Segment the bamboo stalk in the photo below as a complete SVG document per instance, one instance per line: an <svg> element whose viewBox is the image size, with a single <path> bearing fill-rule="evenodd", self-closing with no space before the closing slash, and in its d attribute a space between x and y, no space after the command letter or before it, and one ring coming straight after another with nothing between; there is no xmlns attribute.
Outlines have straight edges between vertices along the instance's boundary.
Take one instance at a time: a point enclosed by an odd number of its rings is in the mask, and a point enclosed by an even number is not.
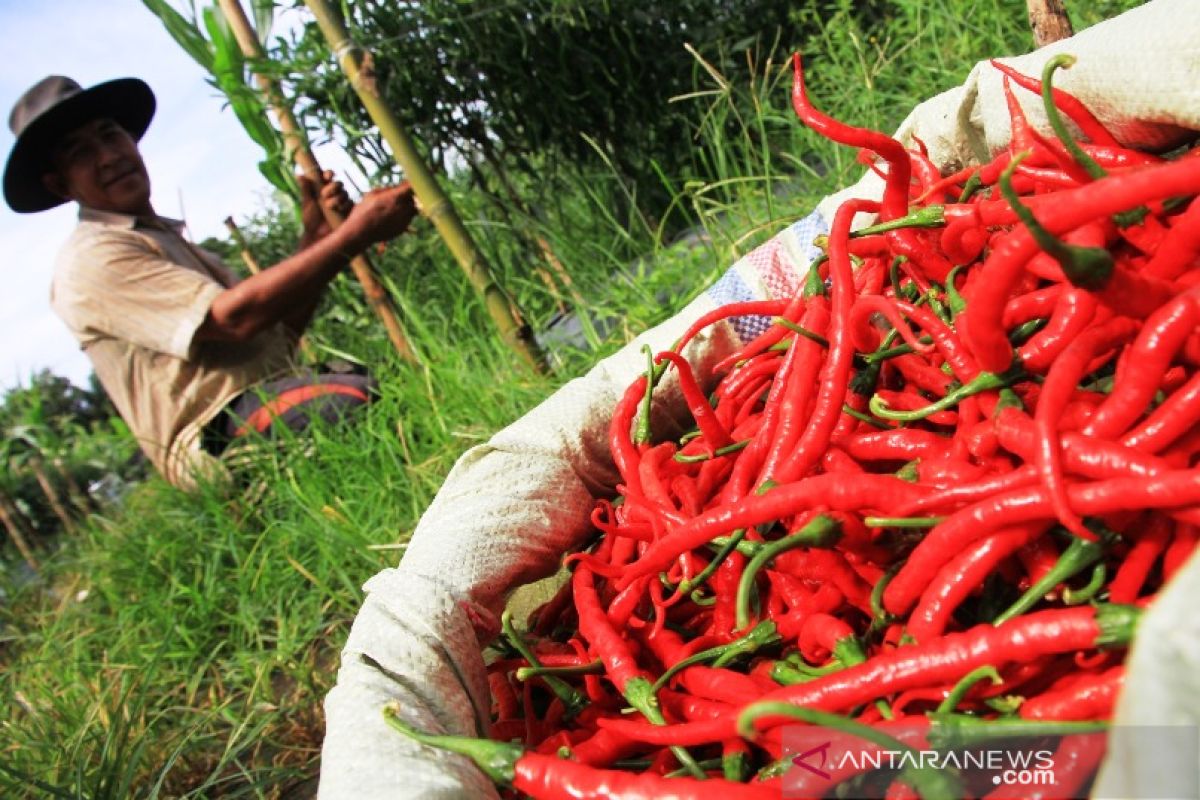
<svg viewBox="0 0 1200 800"><path fill-rule="evenodd" d="M477 247L451 202L419 154L412 140L377 91L371 56L351 41L343 21L326 0L305 0L340 65L413 188L423 214L431 220L483 302L503 340L536 370L545 372L547 365L529 327L520 322L508 297L496 281L483 255Z"/></svg>
<svg viewBox="0 0 1200 800"><path fill-rule="evenodd" d="M0 519L13 543L22 557L34 572L40 571L40 564L34 555L26 534L30 532L27 524L20 515L19 511L7 494L0 492Z"/></svg>
<svg viewBox="0 0 1200 800"><path fill-rule="evenodd" d="M252 274L257 274L261 272L262 268L250 249L249 244L241 230L231 216L227 216L224 222L240 252L243 261ZM319 359L311 344L305 336L301 336L298 341L298 347L305 362L314 363Z"/></svg>
<svg viewBox="0 0 1200 800"><path fill-rule="evenodd" d="M53 512L59 519L65 531L75 532L75 523L62 502L57 490L44 470L41 460L33 457L28 463Z"/></svg>
<svg viewBox="0 0 1200 800"><path fill-rule="evenodd" d="M224 222L240 252L241 257L251 274L257 274L262 271L261 266L249 248L248 243L240 229L231 216L226 216Z"/></svg>
<svg viewBox="0 0 1200 800"><path fill-rule="evenodd" d="M1072 36L1074 32L1062 0L1027 0L1028 17L1037 48L1069 37Z"/></svg>
<svg viewBox="0 0 1200 800"><path fill-rule="evenodd" d="M255 70L255 79L263 93L283 135L287 155L316 186L322 185L322 170L311 149L306 134L297 121L290 105L284 97L276 81ZM385 289L376 276L374 269L366 254L359 254L350 260L351 269L362 286L368 303L379 317L397 353L408 362L418 364L419 360L411 346ZM219 4L243 53L250 59L264 60L266 55L246 14L237 0L219 0ZM338 228L345 219L334 210L322 207L322 211L331 228Z"/></svg>
<svg viewBox="0 0 1200 800"><path fill-rule="evenodd" d="M73 505L86 516L92 512L93 508L91 498L79 485L61 457L55 457L51 462L56 472L66 486L68 495Z"/></svg>

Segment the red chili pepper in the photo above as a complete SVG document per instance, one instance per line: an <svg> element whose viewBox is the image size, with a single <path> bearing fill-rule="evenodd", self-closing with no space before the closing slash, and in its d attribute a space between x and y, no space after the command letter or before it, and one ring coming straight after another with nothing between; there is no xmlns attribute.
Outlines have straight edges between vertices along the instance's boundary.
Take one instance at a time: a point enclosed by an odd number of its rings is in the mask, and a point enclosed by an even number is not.
<svg viewBox="0 0 1200 800"><path fill-rule="evenodd" d="M1131 606L1082 606L1073 608L1046 610L1020 616L999 626L980 625L960 633L952 633L925 644L915 644L873 656L861 664L808 682L780 688L763 696L759 702L777 702L817 710L836 711L850 708L875 698L911 688L952 683L980 666L1029 661L1047 654L1066 653L1102 646L1127 644L1131 640L1139 611ZM736 717L732 715L718 719L655 727L632 720L601 719L597 724L650 744L676 743L687 747L721 741L736 733ZM786 717L767 716L755 722L759 732L789 721Z"/></svg>
<svg viewBox="0 0 1200 800"><path fill-rule="evenodd" d="M707 398L699 386L688 362L674 352L666 351L656 355L656 361L669 360L679 371L680 386L686 402L704 437L706 445L713 451L730 443L729 433L716 417Z"/></svg>
<svg viewBox="0 0 1200 800"><path fill-rule="evenodd" d="M886 135L867 129L854 127L835 120L821 113L811 105L805 89L801 55L797 53L793 56L794 79L792 93L793 109L802 122L827 138L841 144L868 149L877 153L886 161L889 167L880 216L883 221L904 217L907 211L911 173L909 156L903 145Z"/></svg>
<svg viewBox="0 0 1200 800"><path fill-rule="evenodd" d="M1164 583L1170 580L1178 570L1193 554L1200 539L1200 527L1192 524L1182 524L1177 526L1171 542L1163 558L1163 577Z"/></svg>
<svg viewBox="0 0 1200 800"><path fill-rule="evenodd" d="M1143 412L1161 383L1173 357L1200 323L1200 306L1190 292L1164 305L1148 319L1129 350L1128 369L1118 377L1112 393L1097 410L1090 423L1083 431L1086 435L1107 438L1123 433Z"/></svg>
<svg viewBox="0 0 1200 800"><path fill-rule="evenodd" d="M623 588L642 575L656 573L668 565L682 553L704 544L714 538L740 528L746 528L787 517L820 504L832 510L855 510L868 507L881 508L914 500L929 490L888 476L864 475L852 482L846 482L840 475L821 475L777 487L766 494L747 496L738 501L717 507L673 530L665 537L652 545L640 559L629 567L618 581L618 588Z"/></svg>
<svg viewBox="0 0 1200 800"><path fill-rule="evenodd" d="M1125 670L1123 666L1117 666L1097 675L1086 675L1074 682L1067 688L1049 692L1026 699L1019 709L1020 718L1035 720L1098 720L1111 718L1116 698L1124 682Z"/></svg>
<svg viewBox="0 0 1200 800"><path fill-rule="evenodd" d="M1136 208L1149 202L1180 194L1195 193L1200 185L1200 159L1183 159L1108 176L1078 189L1055 194L1057 202L1038 215L1041 222L1052 234L1060 234L1093 220ZM1039 252L1037 243L1025 228L1018 228L1004 237L979 269L979 290L968 298L969 305L959 321L961 335L979 361L980 368L993 372L1001 372L1011 364L1012 351L1000 325L1003 309L1027 261Z"/></svg>
<svg viewBox="0 0 1200 800"><path fill-rule="evenodd" d="M1052 93L1055 105L1073 121L1094 144L1120 147L1116 139L1078 98L1063 90L1055 88ZM1042 90L1041 81L1037 78L1024 75L1011 67L993 59L991 64L1018 85L1032 92L1040 94Z"/></svg>
<svg viewBox="0 0 1200 800"><path fill-rule="evenodd" d="M1200 197L1191 201L1185 211L1173 220L1167 232L1153 256L1142 270L1148 276L1170 280L1177 278L1194 265L1200 255Z"/></svg>
<svg viewBox="0 0 1200 800"><path fill-rule="evenodd" d="M1122 317L1086 331L1068 345L1050 369L1040 395L1034 419L1036 434L1036 461L1039 472L1052 500L1056 516L1063 525L1078 536L1089 539L1095 538L1083 525L1081 519L1068 503L1062 469L1060 447L1056 429L1063 407L1091 362L1097 355L1121 344L1135 334L1137 326L1133 321Z"/></svg>
<svg viewBox="0 0 1200 800"><path fill-rule="evenodd" d="M928 642L944 634L953 613L970 594L978 589L1003 560L1017 552L1021 547L1043 535L1049 526L1045 523L1029 523L985 537L964 549L943 566L924 590L907 623L907 632L918 642Z"/></svg>
<svg viewBox="0 0 1200 800"><path fill-rule="evenodd" d="M1053 517L1053 507L1047 490L1041 487L1028 487L993 497L958 511L930 531L911 553L905 565L892 579L884 593L884 605L893 615L906 612L935 573L955 553L995 530ZM1126 509L1159 508L1179 508L1200 502L1200 471L1183 470L1165 473L1148 478L1117 478L1085 484L1068 485L1068 496L1071 506L1081 514L1098 515Z"/></svg>
<svg viewBox="0 0 1200 800"><path fill-rule="evenodd" d="M820 455L828 445L841 413L851 375L854 351L851 339L850 320L854 301L851 265L845 246L853 219L858 212L872 212L880 208L877 204L865 201L849 201L841 206L835 216L830 232L830 263L833 274L828 351L813 411L796 447L773 476L779 482L792 481L805 474L819 461ZM907 156L903 160L907 168ZM799 70L798 58L795 66Z"/></svg>

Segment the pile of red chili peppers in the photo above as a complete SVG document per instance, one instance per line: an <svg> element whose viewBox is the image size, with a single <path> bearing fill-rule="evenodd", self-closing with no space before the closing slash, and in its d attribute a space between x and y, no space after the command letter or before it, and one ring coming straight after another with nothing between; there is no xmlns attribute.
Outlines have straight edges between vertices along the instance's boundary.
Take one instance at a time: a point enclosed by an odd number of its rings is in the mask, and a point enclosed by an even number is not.
<svg viewBox="0 0 1200 800"><path fill-rule="evenodd" d="M588 552L572 555L572 581L518 633L506 619L507 652L488 667L495 715L491 741L428 736L389 716L395 726L424 741L470 754L501 784L532 797L776 797L788 763L782 748L782 726L811 723L883 733L905 723L927 731L972 730L1004 721L1067 734L1110 719L1139 610L1194 551L1200 526L1200 197L1200 157L1185 148L1162 157L1124 148L1075 97L1052 87L1052 74L1071 59L1053 58L1039 82L1001 64L1012 125L1011 146L992 161L942 177L922 149L827 118L809 103L798 56L792 100L800 120L834 141L866 150L887 184L881 201L852 200L840 206L803 292L790 299L727 305L701 319L671 351L655 355L615 408L609 441L623 482L617 500L600 502L592 518L600 534ZM681 353L698 330L741 313L771 315L775 324L718 367L719 385L706 396ZM648 413L655 383L673 367L696 424L680 441L653 442ZM1085 788L1104 752L1092 736L1056 738L1057 797ZM1041 92L1056 136L1042 135L1027 123L1016 93ZM937 776L900 775L888 797L950 793ZM854 227L858 214L877 215L869 227Z"/></svg>

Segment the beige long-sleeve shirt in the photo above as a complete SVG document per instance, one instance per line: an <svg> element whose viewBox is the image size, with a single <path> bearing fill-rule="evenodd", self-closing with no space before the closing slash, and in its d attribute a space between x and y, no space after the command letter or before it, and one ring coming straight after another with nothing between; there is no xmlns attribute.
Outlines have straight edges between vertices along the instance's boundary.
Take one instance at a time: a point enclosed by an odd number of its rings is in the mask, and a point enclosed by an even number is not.
<svg viewBox="0 0 1200 800"><path fill-rule="evenodd" d="M78 225L59 253L51 288L51 306L67 325L91 361L99 379L150 461L173 485L191 486L197 470L209 471L216 462L200 449L201 430L229 401L254 384L289 370L295 338L281 325L274 326L245 343L195 342L195 335L217 295L237 282L237 277L214 256L188 243L181 234L182 223L161 218L146 219L81 208Z"/></svg>

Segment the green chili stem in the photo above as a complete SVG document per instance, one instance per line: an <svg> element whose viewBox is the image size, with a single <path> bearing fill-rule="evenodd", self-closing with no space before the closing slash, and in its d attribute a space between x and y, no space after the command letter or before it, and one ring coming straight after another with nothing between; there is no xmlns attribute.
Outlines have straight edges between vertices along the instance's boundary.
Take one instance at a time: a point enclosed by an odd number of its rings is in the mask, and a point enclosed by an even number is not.
<svg viewBox="0 0 1200 800"><path fill-rule="evenodd" d="M863 519L864 524L869 527L914 528L933 528L945 520L945 516L931 517L880 517L868 516Z"/></svg>
<svg viewBox="0 0 1200 800"><path fill-rule="evenodd" d="M1015 714L1023 703L1025 698L1019 695L1004 695L996 697L989 698L983 702L987 707L1005 716Z"/></svg>
<svg viewBox="0 0 1200 800"><path fill-rule="evenodd" d="M703 770L715 769L723 766L723 762L721 758L712 758L702 760L697 762L697 766ZM692 773L688 768L681 768L663 774L667 778L674 778L686 776Z"/></svg>
<svg viewBox="0 0 1200 800"><path fill-rule="evenodd" d="M921 408L908 411L899 411L891 409L879 395L874 395L869 402L869 408L874 415L883 419L908 422L924 419L937 412L948 409L956 405L962 400L983 392L1008 386L1024 377L1024 373L1017 365L1002 373L980 372L975 378L949 392L943 397Z"/></svg>
<svg viewBox="0 0 1200 800"><path fill-rule="evenodd" d="M985 679L990 679L993 685L999 685L1004 682L996 668L990 665L986 665L977 668L968 673L958 681L947 696L935 710L939 713L954 712L970 690L979 682Z"/></svg>
<svg viewBox="0 0 1200 800"><path fill-rule="evenodd" d="M964 265L958 265L953 268L947 276L945 280L945 289L947 300L952 316L955 317L966 309L966 301L961 295L956 286L956 279L958 274L964 267Z"/></svg>
<svg viewBox="0 0 1200 800"><path fill-rule="evenodd" d="M1058 584L1073 577L1099 560L1111 545L1114 535L1110 534L1099 541L1090 541L1074 536L1055 564L1040 580L1035 583L1015 602L992 622L997 625L1028 611Z"/></svg>
<svg viewBox="0 0 1200 800"><path fill-rule="evenodd" d="M982 187L982 179L980 170L974 170L964 184L961 192L957 199L957 203L966 203L977 190Z"/></svg>
<svg viewBox="0 0 1200 800"><path fill-rule="evenodd" d="M1002 739L1019 739L1038 736L1061 736L1102 732L1108 730L1108 721L1049 721L1009 718L990 720L964 714L935 712L930 714L929 745L938 749L967 748Z"/></svg>
<svg viewBox="0 0 1200 800"><path fill-rule="evenodd" d="M1073 285L1089 290L1099 290L1109 281L1114 267L1114 262L1110 253L1104 247L1079 247L1060 240L1043 227L1029 208L1023 204L1012 186L1011 178L1017 166L1030 154L1026 150L1012 159L1001 175L999 183L1003 195L1040 248L1052 257L1060 264L1065 276Z"/></svg>
<svg viewBox="0 0 1200 800"><path fill-rule="evenodd" d="M872 613L872 619L868 631L869 636L891 622L895 618L884 608L882 598L883 594L891 580L903 565L904 561L899 561L889 567L872 588L869 600Z"/></svg>
<svg viewBox="0 0 1200 800"><path fill-rule="evenodd" d="M518 668L515 674L518 680L523 681L536 677L555 676L576 676L602 673L604 669L603 664L599 659L586 664L569 666L543 666Z"/></svg>
<svg viewBox="0 0 1200 800"><path fill-rule="evenodd" d="M1094 566L1090 580L1086 585L1077 590L1067 587L1063 593L1063 603L1068 606L1080 605L1093 599L1103 587L1107 576L1107 570L1104 563L1100 562Z"/></svg>
<svg viewBox="0 0 1200 800"><path fill-rule="evenodd" d="M647 345L643 345L642 352L646 355L648 366L646 374L646 385L644 395L641 404L641 413L637 423L633 440L635 444L644 444L651 441L651 419L652 397L655 384L655 364L653 350Z"/></svg>
<svg viewBox="0 0 1200 800"><path fill-rule="evenodd" d="M493 782L504 785L511 785L514 779L516 762L525 752L523 747L511 743L457 736L428 734L413 727L399 718L399 708L395 703L384 706L383 713L385 722L395 730L423 744L461 754L471 758L476 764Z"/></svg>
<svg viewBox="0 0 1200 800"><path fill-rule="evenodd" d="M907 228L927 228L940 227L945 223L944 206L934 204L910 210L909 214L888 221L874 224L851 232L850 237L857 238Z"/></svg>
<svg viewBox="0 0 1200 800"><path fill-rule="evenodd" d="M642 714L652 725L665 725L666 723L651 683L646 678L638 676L628 680L622 690L622 694L632 707ZM695 779L703 780L707 778L705 771L698 765L687 749L681 746L671 746L671 750L682 767L686 769Z"/></svg>
<svg viewBox="0 0 1200 800"><path fill-rule="evenodd" d="M723 778L730 781L740 783L745 782L750 774L751 766L747 752L735 751L730 753L723 754L720 763Z"/></svg>
<svg viewBox="0 0 1200 800"><path fill-rule="evenodd" d="M1063 53L1050 58L1045 64L1042 72L1041 93L1047 118L1056 137L1076 162L1094 179L1104 178L1107 173L1098 163L1081 148L1070 131L1053 99L1053 73L1061 68L1071 68L1078 60L1072 55Z"/></svg>
<svg viewBox="0 0 1200 800"><path fill-rule="evenodd" d="M827 675L847 667L836 660L822 667L810 667L806 665L803 670L792 662L788 661L778 661L771 667L770 676L773 680L782 685L792 685L809 681Z"/></svg>
<svg viewBox="0 0 1200 800"><path fill-rule="evenodd" d="M892 427L881 421L873 417L855 409L848 404L843 404L842 412L860 421L882 430L886 430Z"/></svg>
<svg viewBox="0 0 1200 800"><path fill-rule="evenodd" d="M575 715L587 704L587 700L582 693L559 678L553 675L546 675L543 679L547 686L563 703L566 709L566 715L570 717ZM534 668L544 668L540 661L513 625L511 612L505 610L501 616L502 632L519 654Z"/></svg>
<svg viewBox="0 0 1200 800"><path fill-rule="evenodd" d="M735 603L735 625L737 629L745 629L750 623L750 595L758 572L775 557L789 550L804 546L815 547L827 546L841 535L841 523L826 515L818 515L799 531L776 541L763 545L746 566L738 586Z"/></svg>
<svg viewBox="0 0 1200 800"><path fill-rule="evenodd" d="M816 343L822 347L828 349L829 343L826 338L783 317L774 317L772 321L775 324L780 325Z"/></svg>
<svg viewBox="0 0 1200 800"><path fill-rule="evenodd" d="M715 666L721 666L739 656L753 653L762 647L780 640L775 623L768 620L759 623L746 634L723 645L718 645L695 653L677 662L665 671L651 686L651 691L656 693L681 671L695 665L715 660Z"/></svg>
<svg viewBox="0 0 1200 800"><path fill-rule="evenodd" d="M1033 319L1020 324L1009 332L1007 338L1014 347L1018 347L1026 342L1045 326L1048 322L1049 318L1042 317Z"/></svg>
<svg viewBox="0 0 1200 800"><path fill-rule="evenodd" d="M701 453L693 455L687 455L677 452L672 456L674 460L681 463L693 463L706 461L713 457L717 457L727 455L741 450L748 446L752 440L750 439L744 439L716 449L711 457L708 453Z"/></svg>
<svg viewBox="0 0 1200 800"><path fill-rule="evenodd" d="M810 265L806 277L802 296L806 299L822 295L825 293L825 288L824 281L820 278L819 267L828 257L825 253L815 259Z"/></svg>

